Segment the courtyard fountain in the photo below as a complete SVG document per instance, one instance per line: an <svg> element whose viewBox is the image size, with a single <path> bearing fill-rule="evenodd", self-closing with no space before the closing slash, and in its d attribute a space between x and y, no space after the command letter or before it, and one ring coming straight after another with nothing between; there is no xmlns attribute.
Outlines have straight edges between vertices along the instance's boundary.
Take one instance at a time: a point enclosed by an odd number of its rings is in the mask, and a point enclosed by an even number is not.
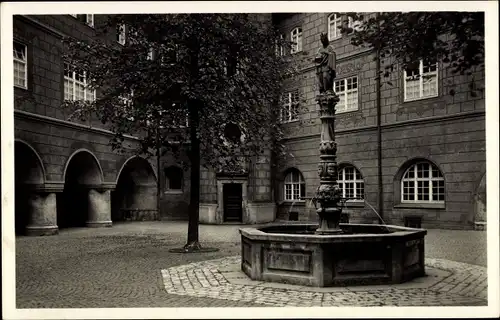
<svg viewBox="0 0 500 320"><path fill-rule="evenodd" d="M335 107L339 99L333 91L333 82L335 77L336 57L326 35L322 33L321 40L323 45L319 50L315 60L320 92L316 99L320 107L321 130L320 157L318 168L320 183L313 200L320 223L281 223L259 228L240 228L242 254L241 267L243 272L253 280L276 282L319 287L355 285L398 284L425 275L424 256L424 239L427 230L382 224L366 224L340 223L343 204L348 199L343 199L337 183L337 167L336 157L337 147L334 128L335 114Z"/></svg>

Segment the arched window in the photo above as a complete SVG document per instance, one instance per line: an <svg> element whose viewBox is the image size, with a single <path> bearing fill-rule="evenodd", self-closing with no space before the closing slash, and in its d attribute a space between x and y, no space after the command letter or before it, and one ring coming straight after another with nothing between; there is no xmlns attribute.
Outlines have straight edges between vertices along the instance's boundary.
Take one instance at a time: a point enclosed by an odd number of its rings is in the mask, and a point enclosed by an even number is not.
<svg viewBox="0 0 500 320"><path fill-rule="evenodd" d="M445 198L444 178L437 166L429 162L419 162L410 166L405 172L401 181L401 203L413 203L418 202L429 203L443 203Z"/></svg>
<svg viewBox="0 0 500 320"><path fill-rule="evenodd" d="M359 201L364 199L364 181L362 176L360 172L353 166L348 165L341 168L338 173L338 177L337 181L340 189L341 189L343 198L348 198Z"/></svg>
<svg viewBox="0 0 500 320"><path fill-rule="evenodd" d="M165 169L165 189L168 190L182 190L183 180L183 172L181 168L173 166L172 166Z"/></svg>
<svg viewBox="0 0 500 320"><path fill-rule="evenodd" d="M291 52L292 54L295 53L302 51L302 28L300 27L296 27L298 28L294 28L291 32L291 39L292 45Z"/></svg>
<svg viewBox="0 0 500 320"><path fill-rule="evenodd" d="M305 195L305 182L301 172L296 169L292 169L288 171L288 172L285 178L284 189L284 200L287 201L301 200Z"/></svg>
<svg viewBox="0 0 500 320"><path fill-rule="evenodd" d="M341 15L334 13L333 13L328 16L328 38L330 41L341 37L341 32L339 28L341 25L342 19Z"/></svg>

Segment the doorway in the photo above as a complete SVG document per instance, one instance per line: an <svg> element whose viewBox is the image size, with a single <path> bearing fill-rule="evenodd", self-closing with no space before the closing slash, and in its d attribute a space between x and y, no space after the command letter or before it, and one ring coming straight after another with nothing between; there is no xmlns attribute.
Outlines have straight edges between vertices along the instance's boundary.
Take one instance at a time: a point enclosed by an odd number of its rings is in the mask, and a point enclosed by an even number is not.
<svg viewBox="0 0 500 320"><path fill-rule="evenodd" d="M242 222L242 184L236 183L232 183L228 184L223 184L223 193L224 215L224 222Z"/></svg>

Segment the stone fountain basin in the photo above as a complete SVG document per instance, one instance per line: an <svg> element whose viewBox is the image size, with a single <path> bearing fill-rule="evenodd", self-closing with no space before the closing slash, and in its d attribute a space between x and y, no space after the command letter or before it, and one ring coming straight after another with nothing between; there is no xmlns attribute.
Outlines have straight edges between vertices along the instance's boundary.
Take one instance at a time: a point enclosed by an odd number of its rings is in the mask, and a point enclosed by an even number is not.
<svg viewBox="0 0 500 320"><path fill-rule="evenodd" d="M339 224L344 233L332 235L314 235L317 224L298 223L292 224L278 224L257 228L240 228L242 251L242 271L253 280L284 283L318 287L360 285L393 284L402 283L425 275L424 256L424 240L427 230L388 225L368 224Z"/></svg>

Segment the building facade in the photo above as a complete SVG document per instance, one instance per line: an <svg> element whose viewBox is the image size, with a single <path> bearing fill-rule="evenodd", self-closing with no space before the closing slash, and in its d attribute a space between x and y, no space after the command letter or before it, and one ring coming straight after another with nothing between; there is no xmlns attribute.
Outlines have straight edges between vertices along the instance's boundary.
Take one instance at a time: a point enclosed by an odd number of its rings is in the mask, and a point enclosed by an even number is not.
<svg viewBox="0 0 500 320"><path fill-rule="evenodd" d="M378 89L376 78L377 69L373 51L349 45L349 36L341 35L335 28L347 18L334 13L273 14L273 21L280 29L284 37L297 43L289 54L299 55L310 62L320 45L320 32L327 32L337 55L337 75L334 87L341 100L337 106L336 135L338 145L339 181L344 197L353 199L345 204L351 221L371 222L377 220L377 211L386 223L403 224L405 217L419 216L424 227L471 228L478 222L485 222L485 95L471 96L468 87L473 77L475 85L484 87L484 70L476 71L471 77L456 75L440 61L431 66L420 65L413 71L398 70L391 75L392 86L384 84ZM134 137L127 137L128 153L117 154L108 144L113 134L95 118L85 123L68 119L69 111L60 107L64 99L92 99L96 94L85 89L85 75L72 72L64 62L62 38L67 35L81 40L94 38L96 26L106 18L98 15L51 15L47 16L14 16L14 86L16 209L16 232L31 234L54 234L61 228L77 226L110 226L114 221L132 220L187 219L190 173L178 160L171 157L147 159L133 155L132 148L138 143ZM313 220L317 218L311 200L319 183L318 173L320 122L315 98L317 94L314 66L310 63L302 67L301 76L289 82L284 101L290 112L282 117L288 155L274 167L271 152L242 164L243 170L223 172L201 169L200 223L262 223L278 220ZM119 28L108 36L119 46L124 43L126 36ZM447 93L452 87L457 91L453 97Z"/></svg>
<svg viewBox="0 0 500 320"><path fill-rule="evenodd" d="M419 65L413 70L396 70L377 87L377 72L374 50L352 46L349 35L342 35L337 27L344 23L356 27L347 17L336 13L299 13L276 15L274 21L286 39L298 43L291 53L304 55L310 62L320 46L320 33L327 33L337 57L337 73L333 89L340 97L335 124L336 138L338 146L339 184L345 198L357 198L347 202L345 210L350 216L351 221L367 222L378 221L378 212L386 223L403 224L406 218L415 216L421 219L423 227L458 228L471 228L485 222L485 175L486 171L485 134L485 102L484 93L471 94L470 85L484 88L484 70L478 70L469 76L454 74L449 66L439 61L432 65ZM275 183L278 194L278 218L285 219L292 213L302 220L315 219L315 212L311 200L319 183L317 168L319 153L320 122L315 97L317 93L315 71L312 65L303 67L301 77L289 84L290 92L305 97L305 108L292 119L286 119L284 126L290 127L287 144L290 156L280 163L279 178ZM454 95L448 94L452 88L456 91ZM385 67L382 60L379 71Z"/></svg>
<svg viewBox="0 0 500 320"><path fill-rule="evenodd" d="M84 123L77 120L68 120L70 111L60 107L64 99L92 99L96 93L85 89L85 75L70 71L63 59L63 36L79 39L92 39L95 35L95 27L104 21L105 17L89 15L15 15L13 20L14 70L15 164L16 233L33 235L57 233L59 229L69 227L90 227L111 226L113 221L132 219L157 219L157 165L155 159L146 159L134 156L132 152L119 154L111 149L109 142L113 135L95 118ZM110 35L118 47L123 40L123 35L119 32ZM127 137L126 144L132 149L138 141L132 137Z"/></svg>

